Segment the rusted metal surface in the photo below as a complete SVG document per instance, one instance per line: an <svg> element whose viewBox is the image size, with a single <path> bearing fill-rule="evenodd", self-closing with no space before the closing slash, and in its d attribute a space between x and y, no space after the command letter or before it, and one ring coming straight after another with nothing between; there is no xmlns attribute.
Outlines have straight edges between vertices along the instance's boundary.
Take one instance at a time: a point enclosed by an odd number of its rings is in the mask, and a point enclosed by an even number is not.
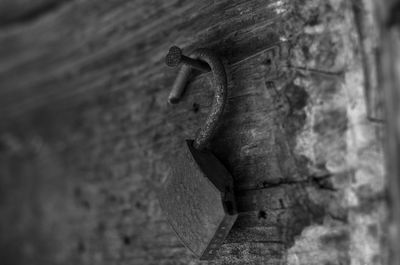
<svg viewBox="0 0 400 265"><path fill-rule="evenodd" d="M187 141L180 148L180 153L171 162L170 175L163 181L163 187L160 191L159 196L160 204L170 224L185 246L189 249L201 259L212 259L215 255L216 251L227 236L237 217L236 207L233 196L233 180L230 174L212 153L205 151L200 151L192 147L194 141Z"/></svg>
<svg viewBox="0 0 400 265"><path fill-rule="evenodd" d="M176 46L172 46L169 50L169 51L166 57L166 64L171 67L175 67L181 64L183 64L204 72L208 72L212 70L211 69L210 66L206 63L202 61L197 59L193 59L182 54L182 50L178 47Z"/></svg>
<svg viewBox="0 0 400 265"><path fill-rule="evenodd" d="M237 215L233 191L233 178L223 165L211 152L206 149L219 124L224 108L226 99L227 83L225 69L219 57L209 49L198 49L193 52L194 59L183 56L181 50L175 46L170 49L166 59L166 64L170 66L178 66L182 61L185 63L178 75L169 98L169 102L177 103L187 84L192 68L199 68L206 71L210 68L214 77L215 92L213 105L205 124L197 135L195 140L187 140L178 157L170 161L171 172L163 184L163 188L160 194L160 204L174 230L185 245L189 249L201 259L212 259L233 225Z"/></svg>
<svg viewBox="0 0 400 265"><path fill-rule="evenodd" d="M200 150L205 149L214 135L218 127L226 103L227 93L227 78L223 63L216 53L209 49L196 49L192 54L193 59L183 56L182 55L180 49L176 47L172 47L166 58L167 65L172 66L178 66L182 59L186 62L181 68L175 81L168 100L172 103L177 103L184 92L189 78L194 67L198 69L208 70L207 66L203 66L202 62L206 62L213 74L213 80L215 91L213 103L207 119L205 123L197 134L194 143L194 147Z"/></svg>

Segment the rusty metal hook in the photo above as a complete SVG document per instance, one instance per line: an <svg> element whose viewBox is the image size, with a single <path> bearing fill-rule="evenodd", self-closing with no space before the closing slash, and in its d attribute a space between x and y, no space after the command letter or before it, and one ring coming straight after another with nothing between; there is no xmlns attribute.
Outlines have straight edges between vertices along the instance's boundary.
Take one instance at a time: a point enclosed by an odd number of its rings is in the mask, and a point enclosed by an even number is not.
<svg viewBox="0 0 400 265"><path fill-rule="evenodd" d="M166 64L171 67L176 67L182 63L183 65L179 72L169 96L168 101L171 104L175 104L179 102L185 90L191 72L193 68L206 72L211 71L213 75L215 90L213 105L204 125L198 133L194 141L193 145L196 149L201 150L205 149L215 133L223 113L227 97L227 78L225 69L221 59L214 52L209 49L201 48L194 51L191 56L192 58L182 55L181 49L175 46L172 46L166 58Z"/></svg>

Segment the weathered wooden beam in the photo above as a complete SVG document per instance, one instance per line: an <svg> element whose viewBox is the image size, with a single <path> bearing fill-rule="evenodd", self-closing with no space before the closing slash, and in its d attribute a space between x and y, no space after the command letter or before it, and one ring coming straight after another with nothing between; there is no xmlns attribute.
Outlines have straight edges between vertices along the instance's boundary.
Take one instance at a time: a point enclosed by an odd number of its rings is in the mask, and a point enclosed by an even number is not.
<svg viewBox="0 0 400 265"><path fill-rule="evenodd" d="M344 1L328 1L324 6L318 1L206 1L110 1L85 0L69 2L19 23L22 14L33 14L48 2L30 4L28 12L18 8L0 28L0 216L0 259L9 264L197 264L176 238L159 207L156 192L169 169L165 161L177 153L176 145L185 139L193 137L207 115L213 95L210 74L195 74L180 105L168 107L165 100L177 72L164 66L164 56L172 44L178 45L188 53L198 47L209 47L224 57L229 77L228 102L222 124L212 144L212 150L233 174L238 199L249 190L266 189L270 195L265 197L264 206L240 216L214 264L377 264L385 258L381 241L386 223L385 185L382 152L377 132L382 126L368 119L364 86L363 60L358 51L364 47L359 42L353 8Z"/></svg>
<svg viewBox="0 0 400 265"><path fill-rule="evenodd" d="M17 27L23 24L32 23L36 20L38 20L49 14L56 13L57 9L61 9L66 2L73 2L68 0L40 0L36 1L18 0L0 0L0 28L13 27Z"/></svg>
<svg viewBox="0 0 400 265"><path fill-rule="evenodd" d="M387 128L385 136L388 186L390 197L390 226L388 230L389 235L390 257L388 264L400 264L400 255L398 250L400 247L400 166L399 162L400 152L400 129L399 125L400 109L399 105L400 99L400 55L399 51L400 43L400 25L399 23L400 1L383 1L375 4L375 17L379 26L381 51L378 61L380 66L379 79L385 99L385 111L387 119L386 124Z"/></svg>

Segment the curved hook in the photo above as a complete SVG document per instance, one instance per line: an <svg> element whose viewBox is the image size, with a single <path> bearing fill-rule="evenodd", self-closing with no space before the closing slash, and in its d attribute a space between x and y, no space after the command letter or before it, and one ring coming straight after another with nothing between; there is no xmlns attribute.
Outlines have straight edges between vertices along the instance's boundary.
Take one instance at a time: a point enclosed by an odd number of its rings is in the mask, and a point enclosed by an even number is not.
<svg viewBox="0 0 400 265"><path fill-rule="evenodd" d="M178 103L186 87L192 68L195 68L204 71L212 71L215 89L214 100L209 114L204 125L197 134L193 145L196 149L201 150L205 149L215 133L223 113L227 97L227 78L225 69L221 59L213 52L209 49L196 49L192 54L193 59L183 55L178 47L175 46L171 47L170 51L166 58L167 65L172 66L176 66L182 63L184 64L180 70L171 91L168 99L169 103L174 104Z"/></svg>

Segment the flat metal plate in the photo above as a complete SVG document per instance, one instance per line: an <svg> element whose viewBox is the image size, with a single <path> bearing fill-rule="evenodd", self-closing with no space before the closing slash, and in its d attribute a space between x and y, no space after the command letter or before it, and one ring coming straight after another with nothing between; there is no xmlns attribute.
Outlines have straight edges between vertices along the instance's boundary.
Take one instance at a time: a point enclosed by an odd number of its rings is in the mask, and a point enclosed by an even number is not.
<svg viewBox="0 0 400 265"><path fill-rule="evenodd" d="M181 152L171 165L171 170L169 175L163 184L163 188L159 194L160 204L169 222L178 236L188 249L189 249L201 259L212 259L215 255L216 251L226 237L234 223L237 217L236 209L234 203L228 206L224 201L233 199L232 195L218 189L210 179L216 178L223 179L232 179L226 170L212 154L208 152L204 153L191 148L191 140L181 147L183 148ZM208 161L213 168L202 171L198 163L194 160L201 160L202 167L206 165ZM227 188L233 190L232 181L226 183ZM206 176L211 174L214 176Z"/></svg>

